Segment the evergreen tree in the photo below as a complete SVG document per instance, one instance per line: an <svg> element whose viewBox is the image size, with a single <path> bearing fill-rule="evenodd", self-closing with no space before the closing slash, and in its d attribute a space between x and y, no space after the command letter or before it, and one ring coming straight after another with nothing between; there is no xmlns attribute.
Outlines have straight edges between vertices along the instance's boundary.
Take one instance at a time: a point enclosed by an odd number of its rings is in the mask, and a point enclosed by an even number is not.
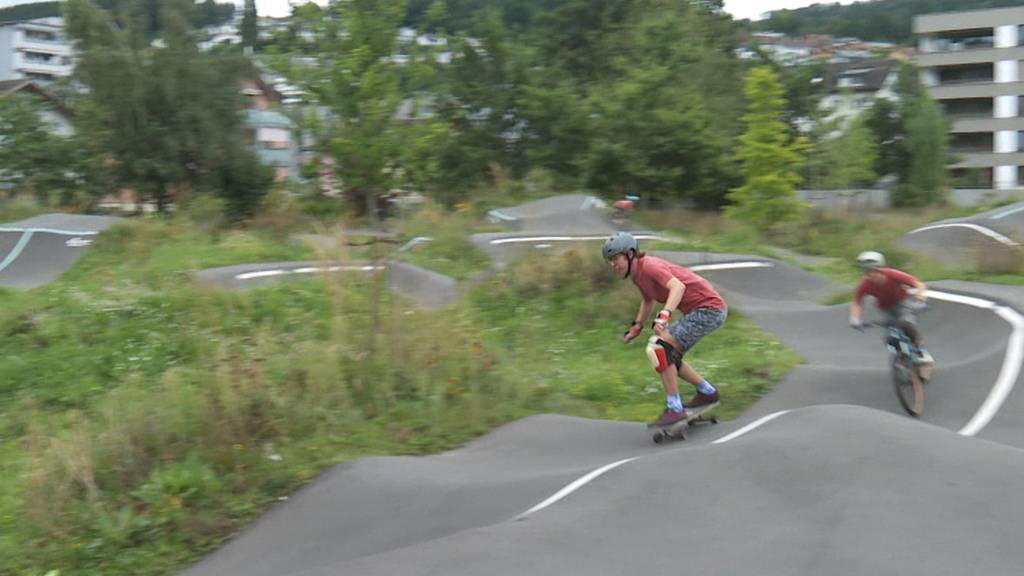
<svg viewBox="0 0 1024 576"><path fill-rule="evenodd" d="M726 208L727 214L750 223L760 230L767 230L776 224L801 217L803 205L795 194L795 186L802 180L796 170L803 158L804 145L801 141L791 142L786 124L781 119L785 103L782 87L771 67L763 66L752 69L746 76L745 94L748 102L748 110L743 119L747 128L741 137L737 156L741 163L745 184L730 191L728 197L734 203Z"/></svg>
<svg viewBox="0 0 1024 576"><path fill-rule="evenodd" d="M245 3L241 28L242 44L251 51L255 48L258 38L257 15L255 0L245 0Z"/></svg>

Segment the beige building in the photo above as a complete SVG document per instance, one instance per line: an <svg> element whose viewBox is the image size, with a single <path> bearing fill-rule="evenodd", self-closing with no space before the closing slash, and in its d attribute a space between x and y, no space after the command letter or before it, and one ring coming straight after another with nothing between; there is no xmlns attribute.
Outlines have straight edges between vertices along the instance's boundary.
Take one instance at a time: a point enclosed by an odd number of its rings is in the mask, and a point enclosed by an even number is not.
<svg viewBox="0 0 1024 576"><path fill-rule="evenodd" d="M932 95L942 106L952 121L951 136L951 152L955 155L954 182L958 187L1011 190L1020 188L1024 177L1024 109L1021 100L1024 95L1024 75L1021 70L1024 59L1024 7L1004 8L923 15L914 18L914 31L918 38L919 52L915 62L922 69L923 81Z"/></svg>

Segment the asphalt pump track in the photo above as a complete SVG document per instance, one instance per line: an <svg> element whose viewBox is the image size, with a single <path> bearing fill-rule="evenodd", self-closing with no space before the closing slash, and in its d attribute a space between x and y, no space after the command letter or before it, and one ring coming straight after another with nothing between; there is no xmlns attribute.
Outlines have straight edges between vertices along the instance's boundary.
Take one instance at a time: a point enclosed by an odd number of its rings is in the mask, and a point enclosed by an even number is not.
<svg viewBox="0 0 1024 576"><path fill-rule="evenodd" d="M1018 391L1024 324L1016 310L1024 305L1021 289L955 282L934 284L930 309L920 322L938 366L926 393L926 416L916 420L903 415L893 394L880 334L854 332L847 327L847 306L819 304L841 287L782 262L761 258L665 252L667 258L692 266L718 286L732 306L778 337L806 359L743 416L693 434L688 442L655 447L643 424L542 415L513 422L457 450L432 456L366 458L338 465L287 499L227 544L183 573L187 575L520 575L526 573L577 575L704 571L719 574L1018 574L1024 559L1017 532L1024 526L1024 401ZM559 232L524 230L474 240L487 245L492 239L546 237Z"/></svg>

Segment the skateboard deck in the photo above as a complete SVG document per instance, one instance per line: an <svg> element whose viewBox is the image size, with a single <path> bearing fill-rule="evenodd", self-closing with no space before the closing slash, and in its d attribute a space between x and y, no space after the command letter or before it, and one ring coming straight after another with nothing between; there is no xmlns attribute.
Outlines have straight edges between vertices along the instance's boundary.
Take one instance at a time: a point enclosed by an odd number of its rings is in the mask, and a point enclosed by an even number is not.
<svg viewBox="0 0 1024 576"><path fill-rule="evenodd" d="M706 405L692 409L686 408L687 416L685 420L663 427L653 427L654 432L652 438L657 445L668 440L686 440L687 436L687 431L691 423L698 422L709 422L713 424L717 424L718 420L717 416L711 416L706 414L718 406L719 402Z"/></svg>

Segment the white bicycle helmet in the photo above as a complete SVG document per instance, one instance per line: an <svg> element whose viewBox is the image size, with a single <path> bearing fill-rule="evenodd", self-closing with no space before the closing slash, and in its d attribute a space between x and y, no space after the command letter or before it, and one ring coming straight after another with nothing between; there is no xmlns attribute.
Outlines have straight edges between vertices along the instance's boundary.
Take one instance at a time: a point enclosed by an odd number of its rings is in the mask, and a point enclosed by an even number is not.
<svg viewBox="0 0 1024 576"><path fill-rule="evenodd" d="M880 268L885 266L886 264L884 255L876 251L865 251L858 255L857 262L860 267L866 270L871 270Z"/></svg>

